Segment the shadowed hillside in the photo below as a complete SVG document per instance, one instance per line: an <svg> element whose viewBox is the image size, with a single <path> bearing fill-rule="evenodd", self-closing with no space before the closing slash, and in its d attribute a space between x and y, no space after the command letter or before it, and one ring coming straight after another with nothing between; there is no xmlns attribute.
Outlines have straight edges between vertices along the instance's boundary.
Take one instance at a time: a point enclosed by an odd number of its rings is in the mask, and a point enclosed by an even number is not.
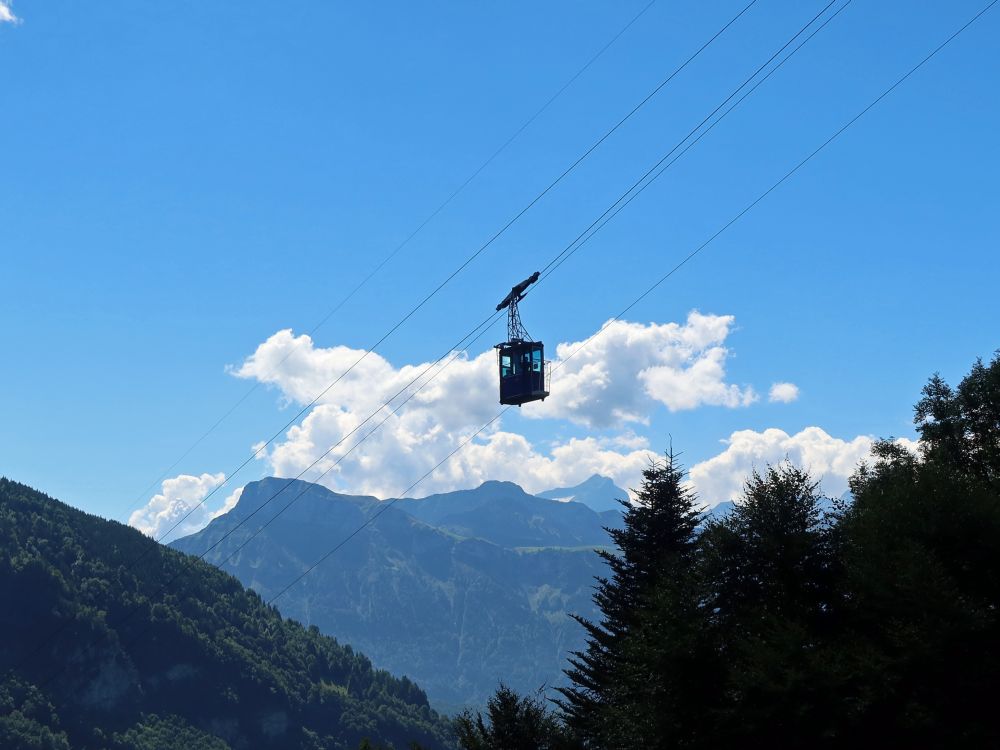
<svg viewBox="0 0 1000 750"><path fill-rule="evenodd" d="M356 748L364 737L402 749L414 740L426 748L450 748L450 728L430 707L422 690L413 683L373 669L367 658L317 631L288 620L225 572L155 543L129 527L82 513L23 485L2 478L0 490L0 641L0 748L80 748Z"/></svg>

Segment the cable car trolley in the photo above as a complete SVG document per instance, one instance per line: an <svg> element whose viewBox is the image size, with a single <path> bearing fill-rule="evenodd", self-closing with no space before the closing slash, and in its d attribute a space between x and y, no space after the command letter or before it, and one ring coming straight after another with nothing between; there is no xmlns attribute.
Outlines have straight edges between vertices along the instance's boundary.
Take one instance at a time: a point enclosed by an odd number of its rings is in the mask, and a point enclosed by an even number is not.
<svg viewBox="0 0 1000 750"><path fill-rule="evenodd" d="M498 355L500 403L519 406L530 401L543 400L549 395L549 367L544 358L544 347L541 341L533 341L524 328L519 315L518 304L526 294L526 289L538 279L540 274L536 271L533 275L516 285L497 307L497 312L508 307L508 341L496 345Z"/></svg>

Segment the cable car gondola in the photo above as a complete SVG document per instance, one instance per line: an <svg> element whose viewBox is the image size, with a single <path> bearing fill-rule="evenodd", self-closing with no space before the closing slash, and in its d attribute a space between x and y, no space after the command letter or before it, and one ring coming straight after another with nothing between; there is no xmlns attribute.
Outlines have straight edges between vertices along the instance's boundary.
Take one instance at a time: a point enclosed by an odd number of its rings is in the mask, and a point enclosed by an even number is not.
<svg viewBox="0 0 1000 750"><path fill-rule="evenodd" d="M508 340L495 346L498 356L500 404L520 406L531 401L544 400L549 394L549 369L544 357L544 347L542 342L532 340L522 325L517 305L525 295L527 288L537 280L540 274L536 271L533 275L516 285L497 307L497 311L508 308Z"/></svg>

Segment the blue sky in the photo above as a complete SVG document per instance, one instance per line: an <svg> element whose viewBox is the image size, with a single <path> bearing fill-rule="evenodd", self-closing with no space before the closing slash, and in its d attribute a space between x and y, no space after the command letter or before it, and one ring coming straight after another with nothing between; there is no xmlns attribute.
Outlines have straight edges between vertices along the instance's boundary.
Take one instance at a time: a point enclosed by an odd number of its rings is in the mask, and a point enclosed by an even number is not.
<svg viewBox="0 0 1000 750"><path fill-rule="evenodd" d="M19 0L3 5L18 22L0 22L3 118L0 158L0 316L0 471L92 512L123 519L154 492L140 494L254 382L228 374L280 329L304 334L647 3L463 3L53 3ZM912 436L911 405L934 370L953 380L997 347L998 82L1000 17L995 9L627 316L634 325L685 323L691 311L733 318L718 346L725 349L723 385L759 394L749 405L721 405L710 398L674 411L663 399L647 400L643 420L602 423L555 408L549 418L507 415L501 429L528 442L539 456L588 437L623 453L625 442L661 451L669 433L691 467L718 457L733 434L778 429L792 437L811 427L847 444L861 436ZM524 302L528 331L550 345L585 340L647 284L705 239L984 5L855 1L786 65ZM313 350L368 347L746 3L674 4L660 0L344 308L313 334ZM392 369L433 360L491 310L512 284L542 266L824 4L762 0L378 350ZM290 379L257 391L170 475L227 474L298 410ZM334 487L391 491L413 468L385 446ZM766 393L775 382L794 382L800 393L792 403L770 403ZM233 488L286 464L258 460L230 481ZM361 383L356 395L330 408L359 414L367 393ZM644 386L626 373L615 384L622 399ZM471 471L437 478L436 488L473 482ZM468 353L471 361L501 337L496 329ZM555 485L574 478L545 464ZM585 398L585 372L572 387ZM496 460L478 469L506 473Z"/></svg>

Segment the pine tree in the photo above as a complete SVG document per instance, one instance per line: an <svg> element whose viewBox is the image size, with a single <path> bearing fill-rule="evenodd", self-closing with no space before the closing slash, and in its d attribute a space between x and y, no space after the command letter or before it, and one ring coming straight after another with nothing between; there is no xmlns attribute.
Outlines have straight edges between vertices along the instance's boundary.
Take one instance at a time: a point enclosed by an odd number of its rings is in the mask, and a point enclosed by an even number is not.
<svg viewBox="0 0 1000 750"><path fill-rule="evenodd" d="M987 367L979 359L956 389L952 389L939 375L934 375L922 391L923 397L915 407L915 422L920 433L923 454L928 460L947 463L953 468L969 474L980 480L996 483L1000 481L1000 351Z"/></svg>
<svg viewBox="0 0 1000 750"><path fill-rule="evenodd" d="M657 620L649 614L664 603L663 592L692 573L695 550L695 537L700 515L693 492L684 484L684 474L672 452L667 454L664 461L651 464L643 473L643 481L633 504L623 499L624 525L622 529L608 529L617 551L598 551L611 570L610 578L598 578L594 599L603 616L599 624L575 615L588 637L585 650L574 653L566 672L573 685L559 690L563 697L557 702L563 711L567 724L588 746L597 748L654 747L649 743L655 730L651 723L639 719L653 717L637 709L649 696L649 661L642 645L650 642L643 634L644 628Z"/></svg>
<svg viewBox="0 0 1000 750"><path fill-rule="evenodd" d="M565 728L547 708L543 698L536 696L521 696L502 683L488 703L485 716L480 712L463 711L456 719L455 728L460 747L464 750L572 750L577 747Z"/></svg>
<svg viewBox="0 0 1000 750"><path fill-rule="evenodd" d="M829 529L821 512L818 486L807 473L787 463L750 475L741 500L727 516L709 523L701 538L703 579L707 582L705 606L725 672L715 704L702 707L710 716L710 731L701 734L702 745L727 744L740 737L751 742L795 746L822 736L829 698L823 696L829 681L823 677L824 637L830 631L834 598L835 567L829 541Z"/></svg>
<svg viewBox="0 0 1000 750"><path fill-rule="evenodd" d="M955 389L936 375L929 380L915 409L915 423L921 437L919 456L889 440L874 445L874 460L852 477L853 504L843 516L843 547L848 591L847 632L837 666L857 688L850 722L844 730L848 740L913 747L996 747L1000 741L1000 726L992 718L995 688L1000 666L1000 362L1000 354L987 366L978 361Z"/></svg>

